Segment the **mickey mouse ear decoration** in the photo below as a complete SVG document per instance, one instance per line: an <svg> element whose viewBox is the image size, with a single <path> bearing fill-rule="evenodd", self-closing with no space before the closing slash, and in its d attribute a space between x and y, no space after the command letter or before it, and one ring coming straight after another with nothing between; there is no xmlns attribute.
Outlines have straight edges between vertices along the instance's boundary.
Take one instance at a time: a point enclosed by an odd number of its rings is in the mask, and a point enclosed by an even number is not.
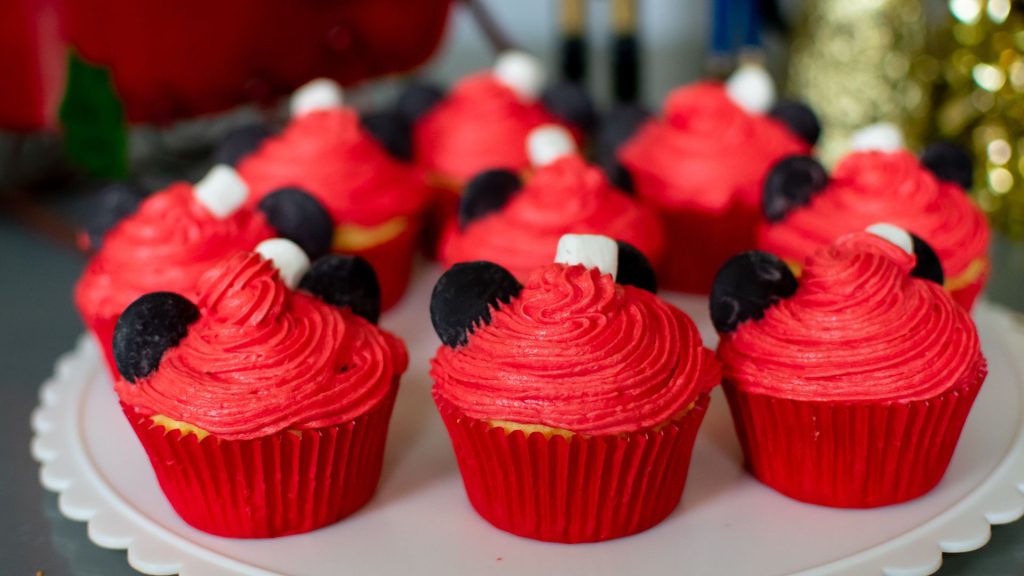
<svg viewBox="0 0 1024 576"><path fill-rule="evenodd" d="M421 118L437 105L444 97L444 91L436 85L420 81L416 81L406 87L400 95L395 105L396 109L411 125Z"/></svg>
<svg viewBox="0 0 1024 576"><path fill-rule="evenodd" d="M460 228L464 228L474 221L493 212L500 210L522 188L522 181L517 173L506 169L492 169L480 173L473 177L467 184L460 199L459 212L459 222Z"/></svg>
<svg viewBox="0 0 1024 576"><path fill-rule="evenodd" d="M85 224L85 238L88 244L87 248L93 250L99 249L107 233L126 217L134 213L147 194L141 187L128 182L115 182L105 186L96 194L97 199L93 206L91 217Z"/></svg>
<svg viewBox="0 0 1024 576"><path fill-rule="evenodd" d="M235 166L245 157L258 150L261 145L271 134L269 127L262 123L256 123L238 127L228 132L218 145L213 154L214 163Z"/></svg>
<svg viewBox="0 0 1024 576"><path fill-rule="evenodd" d="M507 304L521 292L522 286L510 272L498 265L487 261L457 263L442 275L433 289L430 306L431 321L437 334L445 345L455 348L467 344L469 334L492 321L491 310Z"/></svg>
<svg viewBox="0 0 1024 576"><path fill-rule="evenodd" d="M746 63L740 65L727 80L725 84L725 89L730 99L743 109L752 114L762 114L768 112L776 100L776 91L774 82L766 68L762 65L757 63Z"/></svg>
<svg viewBox="0 0 1024 576"><path fill-rule="evenodd" d="M887 223L877 223L866 228L867 232L891 242L909 254L913 254L917 260L915 266L911 271L911 276L933 281L941 286L944 282L944 271L940 260L937 254L931 246L921 238L895 225Z"/></svg>
<svg viewBox="0 0 1024 576"><path fill-rule="evenodd" d="M311 112L342 107L344 101L343 90L335 81L325 78L317 78L302 86L294 92L290 100L290 110L292 117L298 117Z"/></svg>
<svg viewBox="0 0 1024 576"><path fill-rule="evenodd" d="M376 141L382 145L392 158L401 162L410 162L413 158L412 128L410 123L398 110L381 110L360 115L360 124Z"/></svg>
<svg viewBox="0 0 1024 576"><path fill-rule="evenodd" d="M248 198L249 188L247 184L231 166L224 164L217 164L209 172L193 186L194 198L217 218L224 219L236 212L245 202Z"/></svg>
<svg viewBox="0 0 1024 576"><path fill-rule="evenodd" d="M128 382L134 383L140 378L144 378L157 369L165 352L178 345L187 334L189 325L199 319L199 309L191 302L179 294L168 292L157 292L144 295L137 299L122 312L115 326L112 347L116 368Z"/></svg>
<svg viewBox="0 0 1024 576"><path fill-rule="evenodd" d="M630 244L622 241L617 241L618 251L618 260L616 282L622 285L630 285L652 293L657 293L657 286L656 275L650 262L642 252Z"/></svg>
<svg viewBox="0 0 1024 576"><path fill-rule="evenodd" d="M524 101L531 102L537 99L545 82L545 72L541 62L531 55L522 51L510 50L499 54L492 69L495 77L499 82L512 90Z"/></svg>
<svg viewBox="0 0 1024 576"><path fill-rule="evenodd" d="M962 147L951 142L937 142L926 147L921 156L921 164L941 180L956 184L966 191L970 191L973 187L973 174L974 168L972 159L968 151Z"/></svg>
<svg viewBox="0 0 1024 576"><path fill-rule="evenodd" d="M356 314L375 324L379 321L381 305L381 296L380 287L376 273L368 261L358 256L332 254L316 260L310 269L302 278L299 287L331 305L341 308L348 307Z"/></svg>
<svg viewBox="0 0 1024 576"><path fill-rule="evenodd" d="M321 204L310 194L298 187L285 187L272 191L259 201L258 207L265 215L269 224L274 228L279 236L294 241L312 259L316 259L330 251L333 240L334 226L331 216Z"/></svg>
<svg viewBox="0 0 1024 576"><path fill-rule="evenodd" d="M794 294L798 286L797 280L787 265L775 255L760 251L748 251L733 256L718 271L713 282L710 298L710 309L712 321L717 331L722 334L731 332L744 322L751 319L761 319L769 307Z"/></svg>
<svg viewBox="0 0 1024 576"><path fill-rule="evenodd" d="M787 126L790 131L811 146L815 145L821 136L821 125L814 111L804 103L791 100L782 100L771 108L769 115Z"/></svg>
<svg viewBox="0 0 1024 576"><path fill-rule="evenodd" d="M825 188L830 180L827 171L815 158L807 156L790 156L779 161L770 170L765 180L762 202L763 214L768 221L773 222L783 219L791 210L809 203L813 196Z"/></svg>

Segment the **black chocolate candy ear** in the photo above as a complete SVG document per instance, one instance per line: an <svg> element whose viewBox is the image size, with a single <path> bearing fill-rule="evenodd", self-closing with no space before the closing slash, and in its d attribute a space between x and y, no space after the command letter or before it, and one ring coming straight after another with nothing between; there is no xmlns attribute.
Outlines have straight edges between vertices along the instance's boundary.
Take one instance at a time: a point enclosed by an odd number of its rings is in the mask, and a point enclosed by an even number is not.
<svg viewBox="0 0 1024 576"><path fill-rule="evenodd" d="M816 160L808 156L789 156L776 163L769 172L765 180L762 209L767 220L774 222L783 219L788 212L797 207L807 204L813 196L827 186L829 179L828 171Z"/></svg>
<svg viewBox="0 0 1024 576"><path fill-rule="evenodd" d="M279 236L291 240L300 246L310 259L314 260L329 252L333 242L334 224L330 215L317 199L299 187L282 187L271 192L259 201L258 207L265 215L269 224L274 228Z"/></svg>
<svg viewBox="0 0 1024 576"><path fill-rule="evenodd" d="M444 344L454 348L467 343L469 334L479 326L488 324L491 320L491 309L507 303L521 292L522 286L512 274L497 264L485 261L457 263L441 276L433 290L430 306L431 321L436 332Z"/></svg>
<svg viewBox="0 0 1024 576"><path fill-rule="evenodd" d="M974 168L971 156L967 150L956 144L944 141L931 144L923 152L921 156L921 164L941 180L956 184L968 192L973 188L973 172Z"/></svg>
<svg viewBox="0 0 1024 576"><path fill-rule="evenodd" d="M356 314L376 325L380 316L381 300L380 287L376 273L368 261L359 256L331 254L317 259L301 280L299 287L316 296L323 301L339 308L347 306Z"/></svg>
<svg viewBox="0 0 1024 576"><path fill-rule="evenodd" d="M602 166L602 169L609 181L616 189L630 196L635 196L635 191L634 182L631 173L618 160L614 160L610 165Z"/></svg>
<svg viewBox="0 0 1024 576"><path fill-rule="evenodd" d="M101 245L106 234L121 220L135 212L146 195L145 190L134 184L127 182L115 182L105 186L97 194L97 201L93 206L91 217L85 224L85 229L90 249L98 250Z"/></svg>
<svg viewBox="0 0 1024 576"><path fill-rule="evenodd" d="M362 127L384 147L392 158L402 162L411 162L413 158L413 152L411 124L402 114L395 110L382 110L361 115L360 119Z"/></svg>
<svg viewBox="0 0 1024 576"><path fill-rule="evenodd" d="M770 110L769 115L787 126L791 132L812 146L816 144L821 134L821 125L814 111L804 103L790 100L781 100Z"/></svg>
<svg viewBox="0 0 1024 576"><path fill-rule="evenodd" d="M139 378L144 378L157 369L165 352L177 345L187 334L189 325L199 319L199 310L192 302L178 294L170 292L153 292L139 297L122 312L115 326L112 347L116 366L121 375L132 384Z"/></svg>
<svg viewBox="0 0 1024 576"><path fill-rule="evenodd" d="M918 236L911 233L913 248L916 259L916 264L911 273L912 276L933 281L941 286L944 284L944 271L940 260L933 248L924 240Z"/></svg>
<svg viewBox="0 0 1024 576"><path fill-rule="evenodd" d="M657 292L656 276L653 268L646 256L631 244L621 241L617 241L618 249L618 270L616 276L616 282L623 285L630 285L653 293Z"/></svg>
<svg viewBox="0 0 1024 576"><path fill-rule="evenodd" d="M242 159L257 150L266 138L272 135L270 128L264 124L259 123L242 126L232 129L217 146L213 155L214 164L224 164L235 166Z"/></svg>
<svg viewBox="0 0 1024 576"><path fill-rule="evenodd" d="M414 123L438 104L444 97L444 92L440 87L433 84L421 81L417 81L406 87L400 95L396 103L396 109L410 124Z"/></svg>
<svg viewBox="0 0 1024 576"><path fill-rule="evenodd" d="M790 269L781 259L769 253L760 251L748 251L733 256L720 268L715 277L710 296L710 311L713 324L719 333L727 333L736 329L738 325L749 319L761 319L768 307L794 294L797 288L797 281Z"/></svg>
<svg viewBox="0 0 1024 576"><path fill-rule="evenodd" d="M475 176L467 183L460 201L459 212L459 224L462 229L472 222L490 213L501 209L522 187L522 182L518 174L506 169L492 169L480 173Z"/></svg>
<svg viewBox="0 0 1024 576"><path fill-rule="evenodd" d="M572 82L562 81L549 86L544 90L541 96L541 101L544 107L555 116L570 125L587 132L593 128L596 122L596 112L594 104L588 92L579 84Z"/></svg>

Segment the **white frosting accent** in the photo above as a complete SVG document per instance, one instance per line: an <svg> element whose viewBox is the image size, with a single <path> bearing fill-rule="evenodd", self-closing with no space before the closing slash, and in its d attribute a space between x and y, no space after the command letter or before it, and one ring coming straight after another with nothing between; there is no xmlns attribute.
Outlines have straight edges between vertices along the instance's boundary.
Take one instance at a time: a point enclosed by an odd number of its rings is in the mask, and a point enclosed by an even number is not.
<svg viewBox="0 0 1024 576"><path fill-rule="evenodd" d="M539 60L527 53L515 50L502 52L495 61L492 70L497 81L512 89L523 101L533 101L538 98L545 82L545 71Z"/></svg>
<svg viewBox="0 0 1024 576"><path fill-rule="evenodd" d="M527 149L527 154L532 165L538 167L547 165L565 156L571 155L577 152L576 144L571 133L564 127L552 124L547 124L537 127L529 132L526 143Z"/></svg>
<svg viewBox="0 0 1024 576"><path fill-rule="evenodd" d="M902 228L889 223L877 223L868 227L865 231L882 238L894 244L902 249L909 254L914 254L913 244L913 240L909 232Z"/></svg>
<svg viewBox="0 0 1024 576"><path fill-rule="evenodd" d="M557 246L555 262L568 265L580 264L588 268L597 268L603 273L616 277L618 264L618 245L613 239L599 235L567 234L561 237Z"/></svg>
<svg viewBox="0 0 1024 576"><path fill-rule="evenodd" d="M263 241L257 245L254 251L273 263L278 270L283 281L290 289L295 289L302 278L311 267L311 262L305 252L296 244L290 240L283 238L272 238Z"/></svg>
<svg viewBox="0 0 1024 576"><path fill-rule="evenodd" d="M290 110L292 117L298 117L312 111L338 108L342 107L344 100L343 91L339 84L327 78L318 78L307 83L296 90L290 98Z"/></svg>
<svg viewBox="0 0 1024 576"><path fill-rule="evenodd" d="M194 198L208 209L217 218L223 219L231 215L244 204L249 195L249 186L231 166L224 164L217 164L205 176L194 185L193 190Z"/></svg>
<svg viewBox="0 0 1024 576"><path fill-rule="evenodd" d="M905 148L904 138L901 129L891 122L878 122L864 127L854 132L849 139L850 149L857 151L876 150L890 152Z"/></svg>
<svg viewBox="0 0 1024 576"><path fill-rule="evenodd" d="M774 81L764 66L753 63L747 63L739 66L727 80L725 84L726 94L740 107L753 114L762 114L768 112L777 100L776 91Z"/></svg>

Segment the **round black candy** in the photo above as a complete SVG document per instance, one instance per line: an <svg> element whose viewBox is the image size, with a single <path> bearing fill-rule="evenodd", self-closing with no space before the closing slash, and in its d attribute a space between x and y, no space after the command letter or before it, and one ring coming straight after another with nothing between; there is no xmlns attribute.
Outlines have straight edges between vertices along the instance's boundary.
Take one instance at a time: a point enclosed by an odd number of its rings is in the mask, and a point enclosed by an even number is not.
<svg viewBox="0 0 1024 576"><path fill-rule="evenodd" d="M597 116L594 104L588 92L579 84L572 82L562 81L547 87L541 95L541 101L544 107L555 116L570 125L587 132L595 126Z"/></svg>
<svg viewBox="0 0 1024 576"><path fill-rule="evenodd" d="M655 272L646 256L639 250L630 244L622 241L617 241L618 249L618 270L616 276L616 282L623 285L630 285L653 293L657 293L657 284Z"/></svg>
<svg viewBox="0 0 1024 576"><path fill-rule="evenodd" d="M134 184L127 182L116 182L104 186L97 194L96 202L92 205L91 214L85 225L85 230L88 240L90 249L95 250L99 249L107 233L123 219L135 212L146 195L145 190Z"/></svg>
<svg viewBox="0 0 1024 576"><path fill-rule="evenodd" d="M299 287L327 303L340 308L348 307L356 314L375 324L379 321L381 302L381 290L376 273L367 260L358 256L332 254L317 259L301 280Z"/></svg>
<svg viewBox="0 0 1024 576"><path fill-rule="evenodd" d="M122 376L133 384L139 378L144 378L157 369L164 353L179 343L187 334L189 325L199 319L199 310L192 302L180 295L170 292L156 292L142 295L126 308L119 318L115 326L112 346L115 363Z"/></svg>
<svg viewBox="0 0 1024 576"><path fill-rule="evenodd" d="M651 118L651 114L643 107L633 104L619 105L606 114L598 130L595 147L598 163L603 166L609 166L616 160L619 147L632 137L636 130Z"/></svg>
<svg viewBox="0 0 1024 576"><path fill-rule="evenodd" d="M768 307L794 294L797 288L797 281L792 272L784 262L770 253L758 251L748 251L733 256L720 268L714 280L710 296L710 311L713 324L719 333L727 333L735 330L738 325L749 319L761 319Z"/></svg>
<svg viewBox="0 0 1024 576"><path fill-rule="evenodd" d="M631 196L635 196L635 191L634 182L631 173L616 159L608 165L601 167L609 181L615 188L624 193Z"/></svg>
<svg viewBox="0 0 1024 576"><path fill-rule="evenodd" d="M334 224L330 215L322 205L312 195L297 187L284 187L273 191L265 196L259 203L258 207L265 215L269 223L277 232L279 236L291 240L300 246L311 260L315 260L330 251L333 242Z"/></svg>
<svg viewBox="0 0 1024 576"><path fill-rule="evenodd" d="M215 164L226 164L234 166L242 159L257 150L266 138L272 134L269 127L261 123L246 125L232 129L218 145L213 154L213 160Z"/></svg>
<svg viewBox="0 0 1024 576"><path fill-rule="evenodd" d="M472 222L490 213L501 209L522 187L522 181L517 173L506 169L492 169L480 173L473 177L467 184L460 199L459 212L459 225L463 229Z"/></svg>
<svg viewBox="0 0 1024 576"><path fill-rule="evenodd" d="M814 111L804 103L790 100L781 100L770 110L769 115L785 124L791 132L799 137L809 145L815 145L820 137L821 133L821 125Z"/></svg>
<svg viewBox="0 0 1024 576"><path fill-rule="evenodd" d="M469 334L479 326L488 324L491 320L491 309L507 303L521 292L522 286L511 273L495 263L483 261L457 263L441 276L433 290L430 306L431 321L437 334L446 346L456 347L467 344Z"/></svg>
<svg viewBox="0 0 1024 576"><path fill-rule="evenodd" d="M944 285L944 271L940 260L933 248L924 240L917 235L911 234L913 249L916 259L916 264L911 273L912 276L925 279L930 280L940 285Z"/></svg>
<svg viewBox="0 0 1024 576"><path fill-rule="evenodd" d="M808 156L790 156L777 162L769 172L765 180L762 209L766 219L773 222L783 219L792 209L807 204L813 196L826 187L829 181L828 171L816 160Z"/></svg>
<svg viewBox="0 0 1024 576"><path fill-rule="evenodd" d="M922 165L931 172L939 179L956 184L966 191L970 191L973 186L973 175L974 167L970 154L962 147L951 142L936 142L925 149L921 156Z"/></svg>
<svg viewBox="0 0 1024 576"><path fill-rule="evenodd" d="M396 103L396 110L410 123L414 123L438 104L444 97L444 91L436 85L421 81L417 81L406 87L400 95Z"/></svg>
<svg viewBox="0 0 1024 576"><path fill-rule="evenodd" d="M411 123L396 110L382 110L361 115L360 119L362 127L378 142L385 148L391 157L402 162L411 162L413 158L413 150L411 128Z"/></svg>

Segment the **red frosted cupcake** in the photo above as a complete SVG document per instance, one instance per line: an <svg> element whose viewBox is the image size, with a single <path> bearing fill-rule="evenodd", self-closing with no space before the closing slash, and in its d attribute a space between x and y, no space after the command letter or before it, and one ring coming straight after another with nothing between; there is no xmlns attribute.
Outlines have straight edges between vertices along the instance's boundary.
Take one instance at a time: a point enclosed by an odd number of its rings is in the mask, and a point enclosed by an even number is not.
<svg viewBox="0 0 1024 576"><path fill-rule="evenodd" d="M653 209L641 204L623 192L613 188L601 170L588 164L577 152L572 137L565 129L550 124L531 131L526 144L536 169L526 182L515 172L500 169L485 171L471 181L461 199L459 221L450 225L438 253L447 268L460 261L489 260L509 270L521 281L526 281L533 270L551 261L560 238L569 233L607 235L639 249L655 267L661 261L664 245L661 223Z"/></svg>
<svg viewBox="0 0 1024 576"><path fill-rule="evenodd" d="M783 261L767 252L747 252L734 257L719 271L711 296L712 319L722 338L717 352L723 365L723 383L748 468L761 481L791 498L827 506L863 508L893 504L919 497L937 485L947 468L968 413L987 372L976 331L968 315L942 288L942 269L937 256L924 241L890 224L873 225L870 232L851 233L808 258L798 281Z"/></svg>
<svg viewBox="0 0 1024 576"><path fill-rule="evenodd" d="M758 248L777 254L792 264L802 262L816 250L843 234L861 229L881 219L902 227L926 240L938 254L946 274L946 287L957 302L969 309L984 286L989 272L988 254L990 231L984 215L964 191L970 189L972 164L966 153L951 145L942 143L929 147L919 159L903 149L855 151L841 160L831 175L813 159L805 157L788 158L778 163L767 180L763 200L767 220L758 233Z"/></svg>
<svg viewBox="0 0 1024 576"><path fill-rule="evenodd" d="M380 311L379 288L372 267L360 257L327 255L312 265L299 247L287 240L273 238L258 245L257 252L239 252L221 261L202 277L195 301L171 292L150 293L133 302L119 318L114 338L115 359L123 377L115 385L125 413L147 453L163 492L182 519L198 529L217 535L242 538L271 537L308 531L336 521L358 509L372 496L379 478L388 424L400 376L407 367L407 352L399 339L373 326Z"/></svg>
<svg viewBox="0 0 1024 576"><path fill-rule="evenodd" d="M355 111L342 105L340 87L322 78L302 87L292 98L292 119L281 134L265 138L255 151L239 160L238 171L252 188L255 200L279 188L298 187L309 192L325 206L335 222L333 248L335 252L362 256L374 266L381 283L384 308L390 307L400 299L408 283L416 241L432 194L419 171L401 160L402 155L393 138L380 135L391 130L379 124L385 117L361 118Z"/></svg>
<svg viewBox="0 0 1024 576"><path fill-rule="evenodd" d="M231 168L219 164L195 186L181 182L141 200L141 194L122 186L112 187L101 201L112 211L103 216L109 220L89 234L91 248L96 249L74 291L75 303L88 329L92 332L104 354L112 375L117 376L111 353L111 342L115 324L122 310L138 297L148 292L165 291L192 294L197 280L211 265L235 251L252 249L262 240L278 235L293 238L312 254L323 254L331 239L316 232L329 217L313 198L296 191L282 191L269 196L254 209L247 206L248 188Z"/></svg>
<svg viewBox="0 0 1024 576"><path fill-rule="evenodd" d="M820 133L816 118L807 107L786 101L771 108L770 80L745 69L728 86L705 81L675 90L667 98L661 118L646 120L640 115L612 119L603 138L605 146L617 146L617 164L607 167L623 187L633 187L639 198L657 208L664 218L668 246L701 246L700 250L670 250L658 274L665 288L706 294L716 271L728 257L754 246L754 232L761 217L760 195L763 179L772 164L787 155L807 153Z"/></svg>
<svg viewBox="0 0 1024 576"><path fill-rule="evenodd" d="M559 245L557 262L536 269L524 286L502 267L489 262L460 263L444 274L435 287L431 304L431 318L443 343L433 361L434 397L451 438L469 500L480 515L499 528L528 538L569 543L612 539L645 530L663 520L678 504L684 487L695 436L706 409L710 390L719 383L720 370L689 317L649 292L653 271L638 251L618 251L615 241L605 237L567 235Z"/></svg>

